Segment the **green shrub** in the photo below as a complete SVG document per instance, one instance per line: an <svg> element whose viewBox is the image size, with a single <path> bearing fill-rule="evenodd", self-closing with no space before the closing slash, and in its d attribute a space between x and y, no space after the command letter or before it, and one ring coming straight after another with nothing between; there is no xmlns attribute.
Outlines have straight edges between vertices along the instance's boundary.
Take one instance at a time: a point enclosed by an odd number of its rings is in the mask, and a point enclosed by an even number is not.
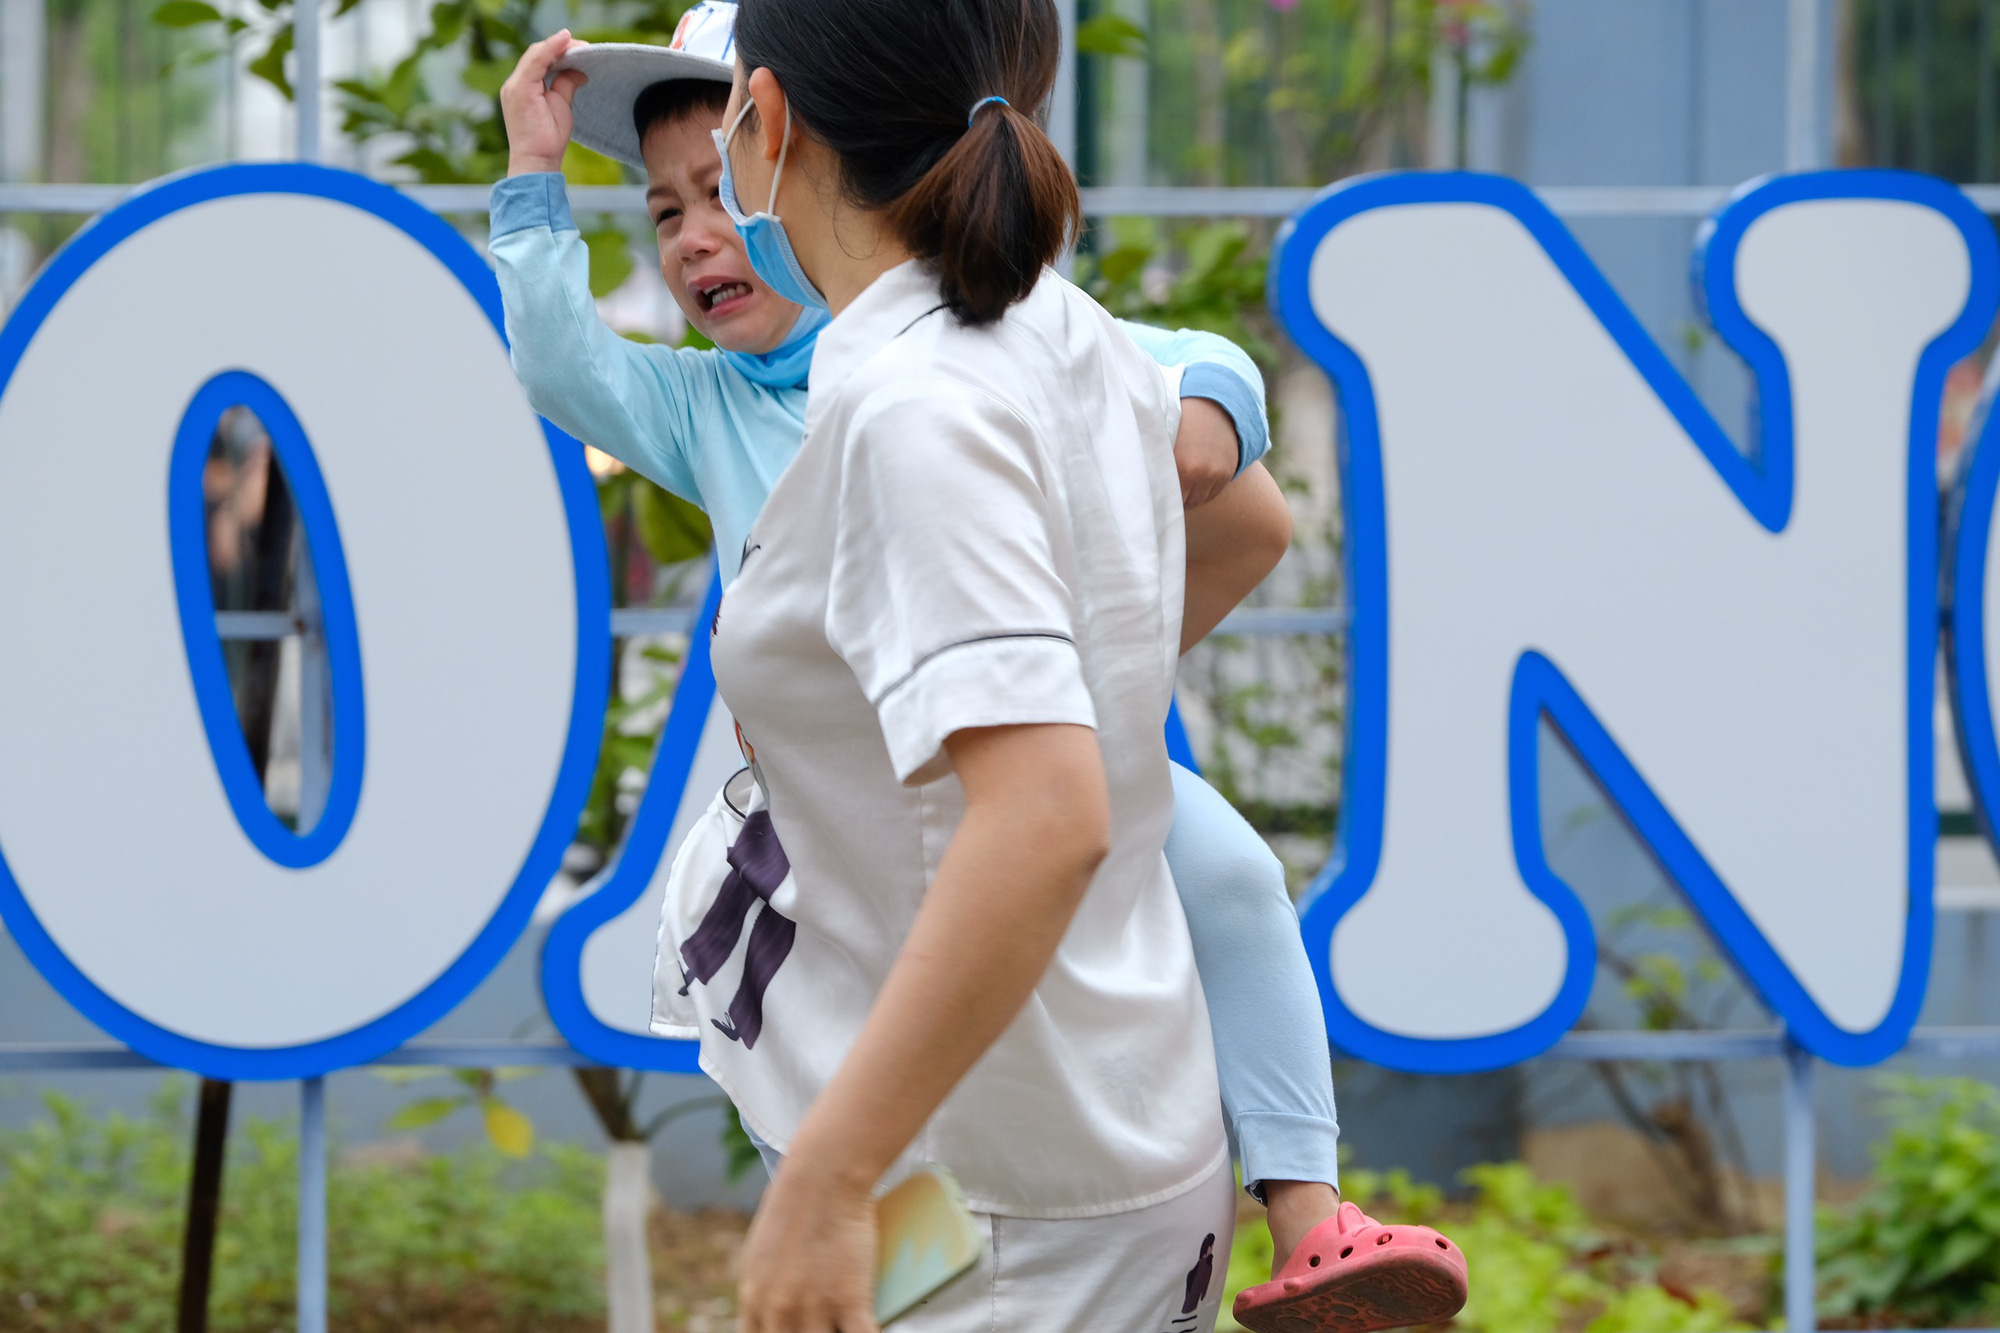
<svg viewBox="0 0 2000 1333"><path fill-rule="evenodd" d="M522 1166L482 1144L405 1165L336 1165L329 1181L330 1314L336 1327L361 1333L449 1328L457 1333L579 1329L602 1324L601 1161L583 1149L557 1145ZM94 1116L62 1096L47 1095L48 1117L23 1130L0 1131L0 1330L169 1329L173 1323L188 1169L188 1131L170 1091L149 1117ZM260 1333L290 1324L295 1296L297 1144L288 1127L254 1120L236 1126L224 1182L224 1213L217 1240L211 1326L218 1333Z"/></svg>
<svg viewBox="0 0 2000 1333"><path fill-rule="evenodd" d="M1820 1310L1823 1317L1934 1327L1979 1318L1989 1322L2000 1315L2000 1090L1972 1079L1891 1077L1882 1080L1891 1129L1876 1151L1875 1180L1869 1192L1848 1211L1823 1210L1818 1232Z"/></svg>
<svg viewBox="0 0 2000 1333"><path fill-rule="evenodd" d="M1513 1163L1470 1168L1465 1177L1477 1190L1472 1218L1454 1226L1453 1234L1467 1255L1470 1297L1456 1324L1485 1333L1554 1333L1584 1320L1585 1333L1718 1333L1747 1327L1720 1294L1703 1288L1684 1296L1659 1284L1655 1259L1632 1245L1595 1232L1580 1205L1565 1187L1538 1182L1525 1165Z"/></svg>

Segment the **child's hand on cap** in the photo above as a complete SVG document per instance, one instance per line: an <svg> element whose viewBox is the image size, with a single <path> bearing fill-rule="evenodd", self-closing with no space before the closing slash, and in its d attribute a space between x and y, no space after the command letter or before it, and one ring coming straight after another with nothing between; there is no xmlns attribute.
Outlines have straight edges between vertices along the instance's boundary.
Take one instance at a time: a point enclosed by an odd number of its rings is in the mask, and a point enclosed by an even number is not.
<svg viewBox="0 0 2000 1333"><path fill-rule="evenodd" d="M549 77L549 71L565 53L585 46L565 29L528 47L499 92L509 151L508 175L560 171L573 126L572 100L577 89L588 80L580 71L566 70Z"/></svg>

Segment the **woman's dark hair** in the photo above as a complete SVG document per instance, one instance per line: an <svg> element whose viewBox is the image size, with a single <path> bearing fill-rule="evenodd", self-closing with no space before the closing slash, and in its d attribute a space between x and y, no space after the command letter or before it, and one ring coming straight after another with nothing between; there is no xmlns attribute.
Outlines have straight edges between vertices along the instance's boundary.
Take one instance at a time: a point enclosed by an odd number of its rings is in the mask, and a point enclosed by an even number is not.
<svg viewBox="0 0 2000 1333"><path fill-rule="evenodd" d="M729 84L705 79L685 78L650 84L633 101L633 118L636 131L642 144L651 130L659 125L671 123L697 112L707 112L719 117L725 112L731 91Z"/></svg>
<svg viewBox="0 0 2000 1333"><path fill-rule="evenodd" d="M742 0L735 28L737 51L745 69L768 68L779 82L802 129L836 153L842 165L844 193L859 207L885 211L890 225L913 254L936 262L946 303L963 323L991 323L1030 291L1076 229L1081 218L1077 190L1068 167L1033 117L1055 81L1060 55L1060 23L1053 0ZM974 105L997 94L1008 104Z"/></svg>

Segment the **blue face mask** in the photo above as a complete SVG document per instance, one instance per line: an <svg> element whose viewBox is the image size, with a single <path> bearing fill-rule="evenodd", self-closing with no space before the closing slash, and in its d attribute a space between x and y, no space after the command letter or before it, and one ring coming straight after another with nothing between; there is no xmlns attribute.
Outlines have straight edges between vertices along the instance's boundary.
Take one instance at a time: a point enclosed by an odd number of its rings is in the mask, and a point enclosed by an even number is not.
<svg viewBox="0 0 2000 1333"><path fill-rule="evenodd" d="M802 270L780 219L769 209L773 207L789 148L790 114L787 107L784 135L766 210L751 216L742 211L735 192L728 145L753 104L747 101L726 132L717 129L711 132L721 160L719 197L745 247L746 255L756 275L777 295L802 306L825 308L828 302Z"/></svg>
<svg viewBox="0 0 2000 1333"><path fill-rule="evenodd" d="M824 308L808 305L802 311L785 341L767 353L750 353L722 350L721 357L748 379L763 386L775 388L801 388L806 384L818 333L832 318Z"/></svg>

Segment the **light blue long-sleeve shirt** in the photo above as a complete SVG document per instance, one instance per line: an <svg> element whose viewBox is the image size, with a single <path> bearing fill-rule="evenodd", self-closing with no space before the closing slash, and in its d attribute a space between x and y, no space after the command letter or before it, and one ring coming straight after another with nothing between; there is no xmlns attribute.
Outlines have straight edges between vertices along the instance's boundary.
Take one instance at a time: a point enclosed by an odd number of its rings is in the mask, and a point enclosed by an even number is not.
<svg viewBox="0 0 2000 1333"><path fill-rule="evenodd" d="M611 331L598 317L588 286L588 252L572 219L561 174L541 173L506 178L491 192L491 252L500 282L513 364L534 408L554 424L706 511L714 528L722 578L733 580L744 542L772 487L802 446L807 397L805 383L771 386L746 377L722 352L633 343ZM1231 415L1239 440L1239 469L1263 456L1269 443L1262 379L1251 359L1226 338L1198 330L1165 331L1121 320L1121 328L1161 365L1183 367L1181 396L1209 398Z"/></svg>

